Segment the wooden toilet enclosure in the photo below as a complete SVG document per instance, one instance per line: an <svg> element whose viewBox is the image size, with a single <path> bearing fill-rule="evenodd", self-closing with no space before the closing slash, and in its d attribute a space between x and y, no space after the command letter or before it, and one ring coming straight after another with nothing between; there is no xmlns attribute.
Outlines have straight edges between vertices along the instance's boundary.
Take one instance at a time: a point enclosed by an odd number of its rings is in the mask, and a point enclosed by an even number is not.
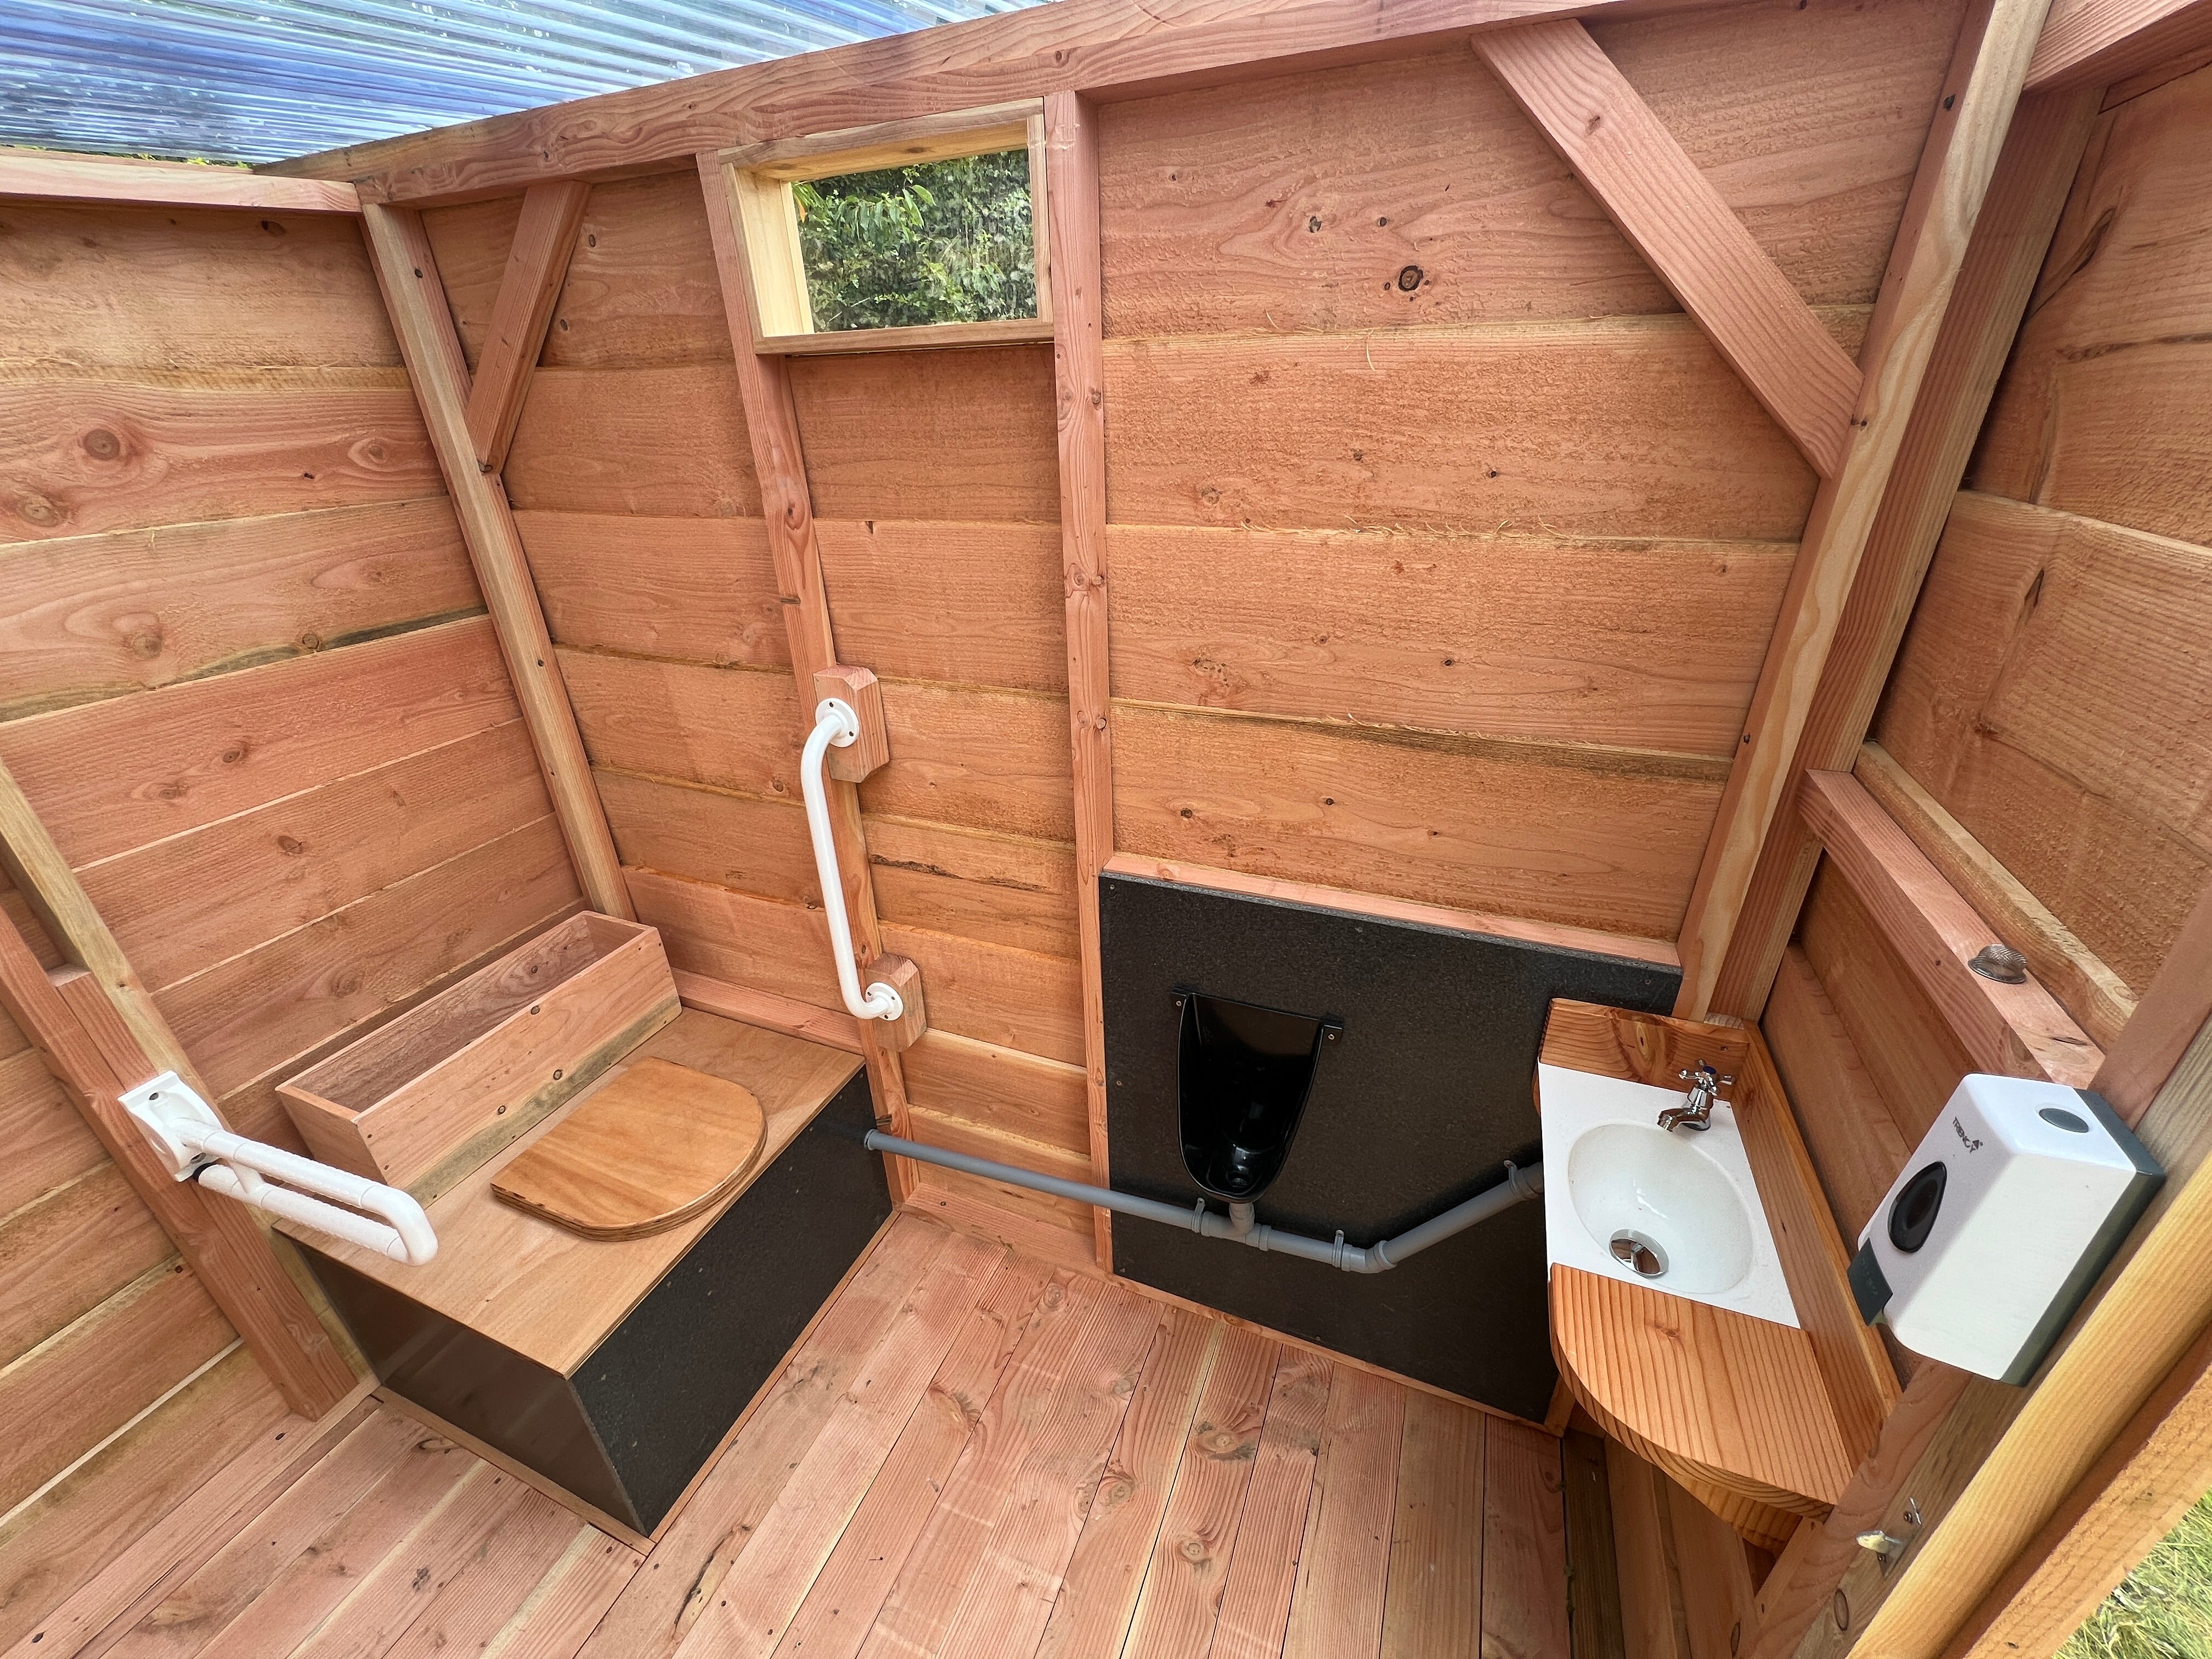
<svg viewBox="0 0 2212 1659"><path fill-rule="evenodd" d="M1209 1654L1569 1659L2032 1659L2051 1652L2212 1482L2212 0L1056 0L1055 3L246 169L0 149L0 1654ZM1651 1085L1724 1058L1796 1326L1553 1267L1538 1202L1368 1277L926 1161L927 1148L1190 1208L1187 997L1310 1021L1296 1130L1259 1222L1359 1248L1401 1233L1535 1161L1538 1062ZM1916 1356L1852 1305L1848 1260L1962 1076L2038 1078L2100 1095L2165 1169L2165 1184L2025 1389ZM1026 152L1037 283L1035 315L865 330L817 324L792 185L916 161ZM441 1246L411 1267L173 1177L122 1097L170 1072L240 1135L413 1194ZM610 1089L677 1140L694 1085L733 1116L732 1167L563 1232L602 1170L547 1136ZM826 843L810 838L801 748L834 696L861 735L825 761ZM839 957L901 1012L856 1018Z"/></svg>

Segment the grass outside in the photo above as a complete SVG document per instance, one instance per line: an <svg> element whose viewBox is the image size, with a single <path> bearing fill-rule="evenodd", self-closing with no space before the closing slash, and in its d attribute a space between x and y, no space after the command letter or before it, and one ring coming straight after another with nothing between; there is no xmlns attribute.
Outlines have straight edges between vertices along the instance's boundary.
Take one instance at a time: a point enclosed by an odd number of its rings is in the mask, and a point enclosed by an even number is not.
<svg viewBox="0 0 2212 1659"><path fill-rule="evenodd" d="M2212 1659L2212 1495L2206 1496L2114 1591L2058 1652L2056 1659Z"/></svg>

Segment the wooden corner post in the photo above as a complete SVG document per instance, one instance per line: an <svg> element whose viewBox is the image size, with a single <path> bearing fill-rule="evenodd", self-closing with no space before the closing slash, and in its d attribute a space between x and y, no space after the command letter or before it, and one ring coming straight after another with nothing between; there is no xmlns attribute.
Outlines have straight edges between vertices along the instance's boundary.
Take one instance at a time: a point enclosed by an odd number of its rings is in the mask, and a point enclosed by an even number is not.
<svg viewBox="0 0 2212 1659"><path fill-rule="evenodd" d="M1981 0L1971 9L1945 82L1861 356L1862 388L1842 463L1818 489L1679 939L1684 977L1675 1013L1699 1018L1714 1006L1717 988L1767 838L1795 784L1795 760L1821 678L1905 436L2023 82L2048 0Z"/></svg>
<svg viewBox="0 0 2212 1659"><path fill-rule="evenodd" d="M1105 413L1097 140L1093 107L1073 92L1056 92L1044 99L1048 253L1054 335L1081 981L1093 1183L1109 1185L1098 875L1114 851L1105 456ZM1093 1210L1097 1259L1101 1268L1111 1269L1110 1212Z"/></svg>
<svg viewBox="0 0 2212 1659"><path fill-rule="evenodd" d="M735 169L711 151L696 157L734 354L745 422L757 471L801 711L801 738L811 725L817 699L830 686L878 708L872 673L839 665L815 529L800 435L785 357L756 351L751 291L737 216ZM919 971L902 959L885 964L856 782L840 777L833 768L825 780L831 824L858 966L863 975L890 974L920 1008ZM908 1113L899 1051L918 1036L919 1015L893 1032L874 1019L858 1022L879 1124L902 1139L908 1134ZM894 1200L903 1203L913 1188L913 1171L907 1159L885 1159ZM866 736L868 710L863 707L863 749L887 754L887 740Z"/></svg>

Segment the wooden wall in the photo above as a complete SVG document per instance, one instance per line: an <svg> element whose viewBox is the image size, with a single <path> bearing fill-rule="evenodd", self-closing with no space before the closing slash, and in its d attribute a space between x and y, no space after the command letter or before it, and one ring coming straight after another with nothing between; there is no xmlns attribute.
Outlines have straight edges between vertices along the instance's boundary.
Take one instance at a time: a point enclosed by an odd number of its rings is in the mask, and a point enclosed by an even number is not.
<svg viewBox="0 0 2212 1659"><path fill-rule="evenodd" d="M1880 707L1874 738L1955 823L1947 835L2009 872L2055 918L2054 944L2114 986L2120 1015L2154 974L2212 870L2212 278L2203 258L2212 206L2212 69L2116 86L2098 124ZM1764 1023L1844 1225L1860 1226L1968 1064L1966 1054L1832 869L1817 877ZM2094 1032L2096 1010L2069 1010ZM2042 975L2064 1001L2068 986Z"/></svg>
<svg viewBox="0 0 2212 1659"><path fill-rule="evenodd" d="M578 892L368 264L357 222L343 216L0 204L0 759L15 774L239 1130L296 1146L272 1085L574 904ZM284 1415L282 1403L13 1026L0 1034L0 1123L12 1153L0 1177L0 1419L13 1425L0 1456L0 1644L90 1574L204 1474Z"/></svg>
<svg viewBox="0 0 2212 1659"><path fill-rule="evenodd" d="M1490 73L1466 50L1107 106L1102 139L1117 843L1125 850L1652 939L1675 938L1812 495L1815 476ZM1960 19L1957 5L1757 3L1591 31L1848 349L1863 331Z"/></svg>
<svg viewBox="0 0 2212 1659"><path fill-rule="evenodd" d="M1486 69L1466 49L1104 106L1101 112L1115 836L1122 851L1665 942L1674 937L1812 496L1814 474ZM790 368L839 656L883 677L894 758L860 791L884 945L921 964L933 1030L905 1061L917 1135L1060 1174L1087 1174L1052 360L1043 347L797 358ZM794 770L807 713L794 689L696 173L688 169L595 185L504 476L635 902L683 969L827 1006L836 1003ZM1754 0L1716 12L1601 27L1601 42L1848 349L1863 334L1962 13L1958 0ZM515 196L425 214L466 353L480 350L520 204ZM996 1198L1083 1232L1072 1206L1002 1192Z"/></svg>

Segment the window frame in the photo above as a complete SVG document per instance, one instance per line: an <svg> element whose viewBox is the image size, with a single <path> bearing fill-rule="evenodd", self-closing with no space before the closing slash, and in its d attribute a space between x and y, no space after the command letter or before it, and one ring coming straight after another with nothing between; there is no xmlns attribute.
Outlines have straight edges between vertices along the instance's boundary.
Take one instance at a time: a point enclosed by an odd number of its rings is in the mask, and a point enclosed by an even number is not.
<svg viewBox="0 0 2212 1659"><path fill-rule="evenodd" d="M811 355L1044 342L1053 339L1042 100L1029 100L725 149L718 155L730 193L750 303L754 352L763 355ZM1025 149L1028 158L1038 314L1033 318L830 331L815 329L803 258L793 185L818 179Z"/></svg>

